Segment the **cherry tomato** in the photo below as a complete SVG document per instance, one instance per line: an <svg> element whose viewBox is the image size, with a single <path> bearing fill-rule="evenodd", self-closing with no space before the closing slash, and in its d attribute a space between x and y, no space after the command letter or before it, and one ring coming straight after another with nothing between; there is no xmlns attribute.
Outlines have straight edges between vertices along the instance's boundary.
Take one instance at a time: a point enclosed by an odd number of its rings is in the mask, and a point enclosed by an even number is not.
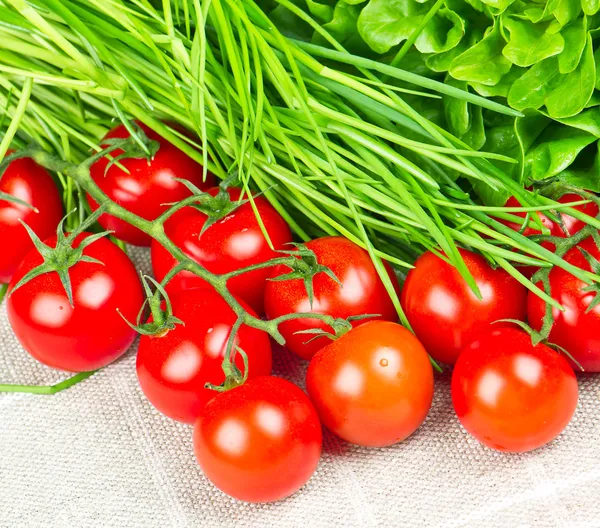
<svg viewBox="0 0 600 528"><path fill-rule="evenodd" d="M376 447L388 446L404 440L416 430L426 418L432 402L434 386L432 366L425 350L415 336L398 324L384 321L371 321L353 329L315 354L310 363L307 373L307 390L323 424L342 439L361 446Z"/></svg>
<svg viewBox="0 0 600 528"><path fill-rule="evenodd" d="M0 257L0 283L8 283L25 255L33 248L33 243L25 228L21 225L20 221L24 222L43 240L53 235L63 215L62 201L60 195L52 178L48 172L28 157L12 161L0 179L0 192L11 195L32 205L35 209L0 199L0 239L4 241Z"/></svg>
<svg viewBox="0 0 600 528"><path fill-rule="evenodd" d="M68 270L72 287L74 306L70 304L57 272L51 272L35 277L14 292L10 291L25 274L44 261L35 248L27 254L10 283L7 307L9 320L15 334L25 349L35 358L48 366L74 372L88 371L100 368L117 359L129 348L137 334L122 318L134 322L143 302L143 292L134 266L125 253L105 237L84 248L83 254L96 259L103 263L78 262ZM75 248L91 234L82 232L74 241ZM56 236L44 241L50 247L56 247Z"/></svg>
<svg viewBox="0 0 600 528"><path fill-rule="evenodd" d="M268 281L265 291L265 311L269 319L292 313L311 312L325 314L338 318L345 318L367 314L378 314L377 320L397 321L397 314L392 302L367 252L344 237L326 237L307 242L306 247L315 253L318 263L331 269L342 285L341 286L322 271L313 278L314 296L312 310L303 280ZM326 331L332 331L327 325L315 319L295 319L281 323L279 328L286 341L285 347L304 359L310 359L319 349L328 344L327 338L323 337L307 342L313 336L296 333L303 330L320 328ZM280 265L272 272L272 277L277 277L290 272L288 266ZM400 289L391 267L385 263L390 278L396 289ZM356 327L369 319L361 319L351 322Z"/></svg>
<svg viewBox="0 0 600 528"><path fill-rule="evenodd" d="M532 213L538 215L542 224L550 230L550 235L563 238L573 235L582 229L586 224L582 221L566 214L561 214L563 225L552 222L547 216L542 213ZM592 217L596 217L599 211L598 207L595 203L591 202L587 204L575 206L574 209L584 213ZM570 193L564 195L556 201L560 203L568 203L578 201L583 198L579 195ZM519 269L526 277L531 277L539 268L532 266L523 266ZM503 220L498 220L515 231L521 230L522 226L521 224L510 222ZM523 232L524 236L540 235L541 231L532 227L528 227ZM504 206L509 207L520 207L521 205L515 197L510 197ZM544 241L541 246L551 251L555 251L555 246L552 242ZM527 213L512 213L513 215L521 217L525 219Z"/></svg>
<svg viewBox="0 0 600 528"><path fill-rule="evenodd" d="M573 235L586 226L586 223L563 212L562 216L563 226L553 222L544 213L530 213L530 215L537 214L542 224L549 229L551 235L564 238ZM575 206L574 209L584 213L591 217L595 217L599 211L598 207L595 203L591 202L586 204ZM572 193L568 193L557 199L558 203L564 204L582 200L582 196ZM522 206L514 196L509 198L504 207L520 207ZM504 220L499 220L500 222L517 231L521 230L522 225ZM541 234L541 231L532 227L528 227L522 232L526 236ZM527 214L524 212L510 214L525 219Z"/></svg>
<svg viewBox="0 0 600 528"><path fill-rule="evenodd" d="M104 193L115 202L132 212L148 220L154 220L170 206L166 204L177 202L192 194L182 183L176 182L174 178L186 179L201 189L207 189L215 184L215 177L209 173L206 182L203 182L203 167L176 147L143 124L138 122L148 137L159 142L160 146L154 157L149 161L144 158L121 159L119 163L128 170L129 174L114 164L106 171L109 160L105 157L97 161L91 168L91 177ZM114 231L115 237L131 244L142 246L149 246L152 238L121 219L106 214L101 216L99 222L106 229ZM126 138L130 135L124 125L120 124L109 132L104 138ZM88 194L88 200L93 211L97 209L97 204ZM110 156L116 157L123 152L116 149Z"/></svg>
<svg viewBox="0 0 600 528"><path fill-rule="evenodd" d="M548 340L566 349L585 370L591 372L600 372L600 304L587 311L595 297L595 293L591 291L584 291L589 285L561 268L555 266L549 274L551 296L564 307L566 311L559 311L556 307L552 309L554 323ZM580 247L590 253L595 259L600 259L600 252L592 237L586 239L567 253L564 258L569 263L579 268L592 271L589 264L579 249ZM529 322L534 329L541 329L546 307L545 302L534 294L529 292L528 299L528 314ZM576 371L580 368L572 363ZM538 286L543 287L540 282Z"/></svg>
<svg viewBox="0 0 600 528"><path fill-rule="evenodd" d="M165 223L165 234L191 258L198 262L213 273L224 273L267 261L280 255L273 251L266 240L250 203L245 203L209 227L200 235L202 229L207 219L206 215L193 207L182 208ZM273 268L260 269L232 278L228 283L231 293L244 300L258 313L263 314L265 282ZM254 200L265 228L275 249L281 249L292 240L291 232L283 219L264 197L258 197ZM151 249L152 264L156 279L161 280L177 263L170 253L154 240ZM170 293L206 285L204 280L190 272L179 272L168 284L167 289ZM232 201L239 200L242 190L230 187L227 191ZM219 188L213 188L206 191L213 196L217 195Z"/></svg>
<svg viewBox="0 0 600 528"><path fill-rule="evenodd" d="M211 289L196 289L185 292L181 292L171 297L174 316L182 320L185 325L177 325L165 335L153 337L141 336L136 366L139 383L148 400L161 412L173 419L193 424L209 399L215 395L215 391L204 388L207 382L218 386L225 380L222 365L231 329L236 320L236 315L223 298ZM245 325L238 330L235 345L245 352L248 358L248 378L271 374L271 348L268 334ZM242 356L238 353L235 358L235 362L242 373L244 369ZM246 310L253 313L249 307L245 306Z"/></svg>
<svg viewBox="0 0 600 528"><path fill-rule="evenodd" d="M502 269L493 269L482 256L463 249L459 250L479 289L483 299L478 299L457 269L430 252L426 252L416 261L415 266L408 274L403 288L401 302L406 315L417 337L435 360L445 363L454 364L462 350L481 329L500 319L525 319L527 290Z"/></svg>
<svg viewBox="0 0 600 528"><path fill-rule="evenodd" d="M321 427L316 411L303 391L288 381L274 377L258 377L247 382L243 385L216 396L207 405L194 426L194 448L199 465L207 477L217 488L237 499L250 502L271 502L285 498L299 490L310 478L314 472L320 457L322 441Z"/></svg>
<svg viewBox="0 0 600 528"><path fill-rule="evenodd" d="M508 452L525 452L543 446L558 436L568 424L576 409L578 398L577 380L567 361L557 352L542 344L534 346L529 335L517 329L507 327L484 331L462 352L454 368L451 387L453 404L458 418L467 431L483 444L496 450Z"/></svg>

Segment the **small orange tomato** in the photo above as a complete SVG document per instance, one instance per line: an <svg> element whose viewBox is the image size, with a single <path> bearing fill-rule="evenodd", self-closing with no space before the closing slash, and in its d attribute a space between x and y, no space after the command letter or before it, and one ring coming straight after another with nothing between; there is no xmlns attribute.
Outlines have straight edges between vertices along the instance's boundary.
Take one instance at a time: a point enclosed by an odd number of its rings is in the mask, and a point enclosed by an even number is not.
<svg viewBox="0 0 600 528"><path fill-rule="evenodd" d="M414 432L426 418L432 402L434 386L432 366L424 348L414 335L398 324L385 321L372 321L357 327L322 349L313 358L307 371L307 390L324 425L341 438L354 444L371 447L387 446L402 441Z"/></svg>

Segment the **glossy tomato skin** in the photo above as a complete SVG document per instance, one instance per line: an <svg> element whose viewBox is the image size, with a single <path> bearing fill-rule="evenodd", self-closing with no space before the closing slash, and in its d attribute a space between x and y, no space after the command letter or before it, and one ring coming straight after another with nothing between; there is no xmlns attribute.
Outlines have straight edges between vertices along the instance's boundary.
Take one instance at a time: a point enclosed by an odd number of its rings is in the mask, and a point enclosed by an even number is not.
<svg viewBox="0 0 600 528"><path fill-rule="evenodd" d="M549 229L551 236L563 238L573 235L582 229L586 224L582 221L567 214L562 214L563 225L552 222L547 216L542 213L536 213L545 227ZM576 206L573 208L592 217L597 217L599 210L597 204L591 202L587 204ZM582 199L580 195L572 193L568 193L559 198L557 201L562 204L578 201ZM530 278L539 268L532 266L521 266L520 270L524 275ZM524 236L540 235L542 231L528 226L523 232ZM523 227L519 224L502 220L499 221L517 232ZM515 197L510 197L504 206L509 207L520 207L521 205ZM550 251L555 251L555 245L551 242L545 241L539 244ZM527 213L511 213L524 219Z"/></svg>
<svg viewBox="0 0 600 528"><path fill-rule="evenodd" d="M314 296L312 310L303 280L268 281L265 290L265 311L269 319L292 313L310 312L321 313L342 318L367 314L377 314L376 320L397 321L397 313L389 296L367 252L346 238L337 236L320 238L308 242L305 246L315 253L318 263L330 268L343 285L341 286L323 272L318 274L313 278ZM311 336L296 333L303 330L319 328L328 331L332 331L326 324L314 319L295 319L283 323L278 327L286 341L285 346L300 357L308 360L320 349L328 344L327 338L319 338L307 343ZM271 277L277 277L289 272L289 267L281 265L275 268ZM386 264L389 276L397 291L399 290L398 282L391 267ZM365 323L368 319L352 321L353 327Z"/></svg>
<svg viewBox="0 0 600 528"><path fill-rule="evenodd" d="M194 427L194 445L196 457L201 468L207 477L217 488L237 499L250 502L272 502L288 497L297 491L310 479L316 468L321 453L322 437L321 425L316 412L310 401L303 391L288 381L274 377L260 377L251 380L241 386L216 396L206 406Z"/></svg>
<svg viewBox="0 0 600 528"><path fill-rule="evenodd" d="M228 338L232 327L236 320L235 314L223 298L212 289L196 289L172 295L171 299L174 315L185 322L161 337L141 336L136 366L139 383L146 397L160 412L173 419L193 424L208 400L215 395L215 391L204 388L206 383L220 385L225 379L222 366ZM236 343L248 356L249 378L271 374L271 348L268 336L263 332L244 325L238 332ZM235 361L240 371L244 370L242 356L237 354ZM253 310L243 305L252 314Z"/></svg>
<svg viewBox="0 0 600 528"><path fill-rule="evenodd" d="M481 333L461 354L454 368L451 387L453 404L458 418L467 431L483 444L493 449L506 452L526 452L543 446L558 436L570 421L576 409L578 398L577 381L572 369L562 355L543 344L533 346L530 336L520 330L505 327Z"/></svg>
<svg viewBox="0 0 600 528"><path fill-rule="evenodd" d="M425 253L416 261L415 266L408 274L403 288L401 302L406 315L416 335L431 356L437 361L449 364L454 364L462 350L481 329L501 319L513 319L524 320L526 315L527 289L501 269L493 269L482 256L463 249L459 249L467 267L474 278L482 295L482 300L478 299L456 269L429 251Z"/></svg>
<svg viewBox="0 0 600 528"><path fill-rule="evenodd" d="M248 266L264 262L281 255L272 250L264 236L250 203L245 203L228 215L211 226L200 236L201 231L207 219L206 215L193 207L186 207L174 214L165 224L165 234L191 258L198 262L213 273L225 273ZM266 268L253 271L231 279L228 283L230 290L235 296L244 300L259 314L264 313L264 292L266 280L273 269ZM263 196L253 198L264 225L275 250L283 249L293 239L288 225ZM170 253L154 240L151 247L152 266L156 277L160 281L177 263ZM166 287L169 293L199 287L208 287L204 280L190 272L184 271L173 278ZM242 190L230 187L227 191L232 201L239 200ZM213 196L217 195L219 189L215 187L206 191Z"/></svg>
<svg viewBox="0 0 600 528"><path fill-rule="evenodd" d="M7 305L10 324L21 344L34 358L51 367L74 372L88 371L100 368L117 359L130 347L137 333L127 325L117 310L128 320L134 322L143 302L143 293L135 267L123 251L107 239L103 238L92 243L82 253L98 260L104 264L80 262L69 269L73 293L74 307L70 306L67 296L56 272L47 273L33 279L12 293L12 289L27 272L42 263L43 259L35 249L28 253L10 283ZM91 234L83 233L75 238L75 247ZM44 241L51 247L56 246L56 236Z"/></svg>
<svg viewBox="0 0 600 528"><path fill-rule="evenodd" d="M566 349L587 372L600 372L600 304L588 312L588 308L595 296L594 292L587 292L583 290L589 285L557 266L549 274L551 296L565 308L564 313L553 307L554 322L548 341L556 344ZM586 239L567 253L564 258L569 263L579 268L591 271L590 266L578 247L588 251L595 259L600 259L600 252L592 237ZM530 292L528 296L528 317L530 325L537 330L541 329L546 306L543 300ZM577 372L579 367L572 363ZM540 282L538 286L543 287Z"/></svg>
<svg viewBox="0 0 600 528"><path fill-rule="evenodd" d="M357 327L317 352L310 362L306 377L307 390L323 424L339 437L354 444L370 447L381 447L398 443L412 434L425 419L431 406L434 388L433 371L426 351L414 335L398 324L385 321L371 321Z"/></svg>
<svg viewBox="0 0 600 528"><path fill-rule="evenodd" d="M56 185L48 172L28 157L12 161L0 179L0 191L11 195L32 205L35 209L7 201L0 200L0 239L4 241L0 257L0 283L9 283L21 261L30 250L34 247L30 237L20 221L25 223L43 240L53 235L63 215L62 201Z"/></svg>
<svg viewBox="0 0 600 528"><path fill-rule="evenodd" d="M567 214L562 214L563 227L553 222L543 213L534 213L538 215L543 225L549 229L551 235L564 238L573 235L582 229L586 224L582 221ZM599 213L598 205L593 202L576 206L573 208L591 217L595 217ZM557 201L562 204L583 200L580 195L572 193L568 193L559 198ZM522 228L521 224L510 222L503 220L498 220L517 232ZM505 205L507 207L520 207L522 206L514 196L508 199ZM541 234L540 230L528 226L523 233L526 236ZM525 220L527 213L522 212L520 213L511 213L515 216L519 216Z"/></svg>
<svg viewBox="0 0 600 528"><path fill-rule="evenodd" d="M106 171L109 160L105 157L97 161L91 168L91 177L104 193L115 202L141 217L149 220L153 220L170 207L166 204L177 202L192 194L182 183L173 180L177 178L188 180L202 190L215 185L215 177L209 172L205 183L203 179L203 167L176 147L143 124L138 122L148 137L161 143L158 151L150 161L144 158L121 159L119 163L128 170L129 175L114 164ZM114 231L115 237L128 243L140 246L149 246L152 238L121 219L106 214L101 216L99 222L105 229ZM104 139L129 137L129 133L121 123L107 134ZM97 204L88 194L88 200L93 211L97 209ZM113 157L123 152L115 149Z"/></svg>

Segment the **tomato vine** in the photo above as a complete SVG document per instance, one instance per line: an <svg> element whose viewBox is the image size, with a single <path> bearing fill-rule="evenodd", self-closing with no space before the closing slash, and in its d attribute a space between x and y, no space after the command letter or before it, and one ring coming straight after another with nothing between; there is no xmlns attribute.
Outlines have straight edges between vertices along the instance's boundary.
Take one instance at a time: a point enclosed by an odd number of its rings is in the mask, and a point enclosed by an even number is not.
<svg viewBox="0 0 600 528"><path fill-rule="evenodd" d="M58 273L69 295L68 269L81 259L81 251L67 247L75 234L87 227L102 214L109 214L124 221L153 238L172 254L178 263L160 283L149 277L143 276L142 281L147 297L146 301L153 318L151 323L141 323L142 311L135 323L127 322L140 334L159 335L172 329L181 322L172 315L169 299L164 287L179 271L188 271L198 276L209 284L227 302L238 318L229 336L223 367L226 376L225 387L243 383L245 375L236 370L233 360L235 353L245 354L233 347L236 332L243 324L265 332L281 345L285 344L285 339L279 330L279 325L287 320L299 318L318 319L336 331L348 328L349 323L326 314L314 313L294 313L267 320L262 319L248 312L230 291L227 284L229 279L259 269L280 265L284 265L290 268L289 276L303 279L309 295L312 300L312 280L315 275L322 272L332 275L331 270L319 264L314 253L300 244L296 250L282 251L282 256L227 273L219 274L213 273L186 255L165 233L164 224L173 214L185 207L193 205L205 208L214 206L214 198L193 186L188 186L193 194L185 199L173 204L155 220L147 220L137 215L110 199L92 179L90 169L94 163L118 149L123 150L126 155L141 156L138 140L132 137L121 139L115 139L105 148L78 164L61 160L35 144L6 156L0 166L0 176L10 163L18 159L27 157L48 170L61 173L74 182L98 203L98 209L68 237L61 236L64 243L56 249L47 248L38 240L34 240L37 249L42 252L46 262L51 261L51 265L43 264L36 274L53 271ZM42 394L49 394L63 390L88 377L93 373L82 373L52 387L34 387L23 385L0 385L0 392L30 392ZM154 291L148 286L148 280L154 284ZM109 233L94 234L94 239ZM211 389L222 390L218 386ZM119 162L116 158L111 162ZM118 158L123 159L123 153Z"/></svg>

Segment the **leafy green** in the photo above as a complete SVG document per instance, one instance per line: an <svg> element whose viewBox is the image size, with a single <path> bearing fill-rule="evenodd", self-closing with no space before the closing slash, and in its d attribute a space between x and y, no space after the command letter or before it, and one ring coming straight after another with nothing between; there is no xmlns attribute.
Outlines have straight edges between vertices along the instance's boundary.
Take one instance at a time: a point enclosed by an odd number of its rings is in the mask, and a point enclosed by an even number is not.
<svg viewBox="0 0 600 528"><path fill-rule="evenodd" d="M600 0L581 0L582 9L586 15L591 16L595 15L600 9Z"/></svg>
<svg viewBox="0 0 600 528"><path fill-rule="evenodd" d="M510 37L507 45L503 50L503 55L515 65L525 67L531 66L547 58L561 53L564 48L564 39L560 33L554 32L552 23L539 23L535 24L530 21L509 16L502 19L502 25L510 32Z"/></svg>
<svg viewBox="0 0 600 528"><path fill-rule="evenodd" d="M583 149L598 140L595 136L584 131L567 127L551 127L542 134L525 158L524 169L525 176L534 180L543 179L557 175L569 167L576 159L578 155Z"/></svg>
<svg viewBox="0 0 600 528"><path fill-rule="evenodd" d="M335 6L331 20L322 26L341 43L349 49L353 51L359 50L363 52L368 49L358 34L357 27L357 23L360 12L360 7L344 1L339 1ZM313 42L322 45L326 45L325 39L319 34L313 35Z"/></svg>
<svg viewBox="0 0 600 528"><path fill-rule="evenodd" d="M511 62L502 54L505 42L501 34L499 23L492 28L492 29L482 40L455 58L450 65L449 70L450 74L456 79L478 83L485 85L492 86L496 85L511 68Z"/></svg>
<svg viewBox="0 0 600 528"><path fill-rule="evenodd" d="M571 127L580 129L594 135L598 138L600 138L600 107L595 107L586 110L574 116L563 119L559 119L560 122Z"/></svg>
<svg viewBox="0 0 600 528"><path fill-rule="evenodd" d="M560 0L554 4L556 5L552 12L554 16L563 27L570 22L577 19L580 14L582 9L580 0ZM548 2L548 6L552 4L552 2Z"/></svg>
<svg viewBox="0 0 600 528"><path fill-rule="evenodd" d="M562 76L560 83L545 100L546 107L549 113L552 117L561 118L573 116L582 111L593 93L595 86L596 78L591 36L588 35L588 41L580 62L577 68L566 76Z"/></svg>
<svg viewBox="0 0 600 528"><path fill-rule="evenodd" d="M310 13L314 15L316 19L320 21L325 23L330 22L333 18L334 6L327 4L318 2L314 0L306 0L307 5Z"/></svg>
<svg viewBox="0 0 600 528"><path fill-rule="evenodd" d="M496 166L514 179L521 182L566 174L574 181L589 180L598 162L592 143L600 138L600 0L446 0L427 25L421 27L424 18L436 4L434 0L337 0L330 20L323 22L323 27L351 51L370 58L379 54L381 62L397 65L404 70L441 81L454 87L505 103L527 115L518 118L503 116L479 108L462 100L446 96L436 101L410 96L406 99L417 112L454 135L469 147L516 158L519 164L493 161ZM506 197L483 183L474 183L474 190L486 204L500 205ZM320 22L325 19L325 10L312 4L330 6L335 0L307 0L307 8ZM318 34L313 41L328 45ZM405 44L408 39L415 44L408 50Z"/></svg>
<svg viewBox="0 0 600 528"><path fill-rule="evenodd" d="M524 74L525 70L526 69L515 66L513 66L508 73L503 76L497 84L493 85L485 85L480 83L472 82L469 84L481 95L487 97L508 97L509 92L514 82Z"/></svg>
<svg viewBox="0 0 600 528"><path fill-rule="evenodd" d="M410 37L415 29L427 13L433 3L431 0L421 3L414 0L370 0L361 12L358 22L358 31L367 44L377 53L386 53L393 47ZM464 34L465 29L463 20L452 10L444 8L437 13L416 40L415 46L422 53L439 53L451 49L459 43Z"/></svg>
<svg viewBox="0 0 600 528"><path fill-rule="evenodd" d="M563 29L562 33L565 43L564 49L558 57L559 65L559 71L564 74L572 72L578 65L587 42L587 21L585 17L573 22Z"/></svg>
<svg viewBox="0 0 600 528"><path fill-rule="evenodd" d="M475 150L481 149L484 145L486 141L486 134L483 119L483 112L481 107L470 105L470 126L468 130L460 139Z"/></svg>
<svg viewBox="0 0 600 528"><path fill-rule="evenodd" d="M532 109L537 109L543 106L546 99L561 82L561 78L558 67L558 59L555 57L551 57L536 64L528 70L518 79L513 84L508 95L508 102L514 108L519 110Z"/></svg>
<svg viewBox="0 0 600 528"><path fill-rule="evenodd" d="M448 130L455 136L460 137L467 133L470 127L470 120L469 107L466 101L451 97L445 96L443 98L444 111ZM446 84L465 90L467 89L467 83L455 80L450 77L446 78Z"/></svg>
<svg viewBox="0 0 600 528"><path fill-rule="evenodd" d="M564 171L559 175L560 179L578 187L595 192L600 192L600 142L597 142L595 155L592 162L588 167L569 169Z"/></svg>

